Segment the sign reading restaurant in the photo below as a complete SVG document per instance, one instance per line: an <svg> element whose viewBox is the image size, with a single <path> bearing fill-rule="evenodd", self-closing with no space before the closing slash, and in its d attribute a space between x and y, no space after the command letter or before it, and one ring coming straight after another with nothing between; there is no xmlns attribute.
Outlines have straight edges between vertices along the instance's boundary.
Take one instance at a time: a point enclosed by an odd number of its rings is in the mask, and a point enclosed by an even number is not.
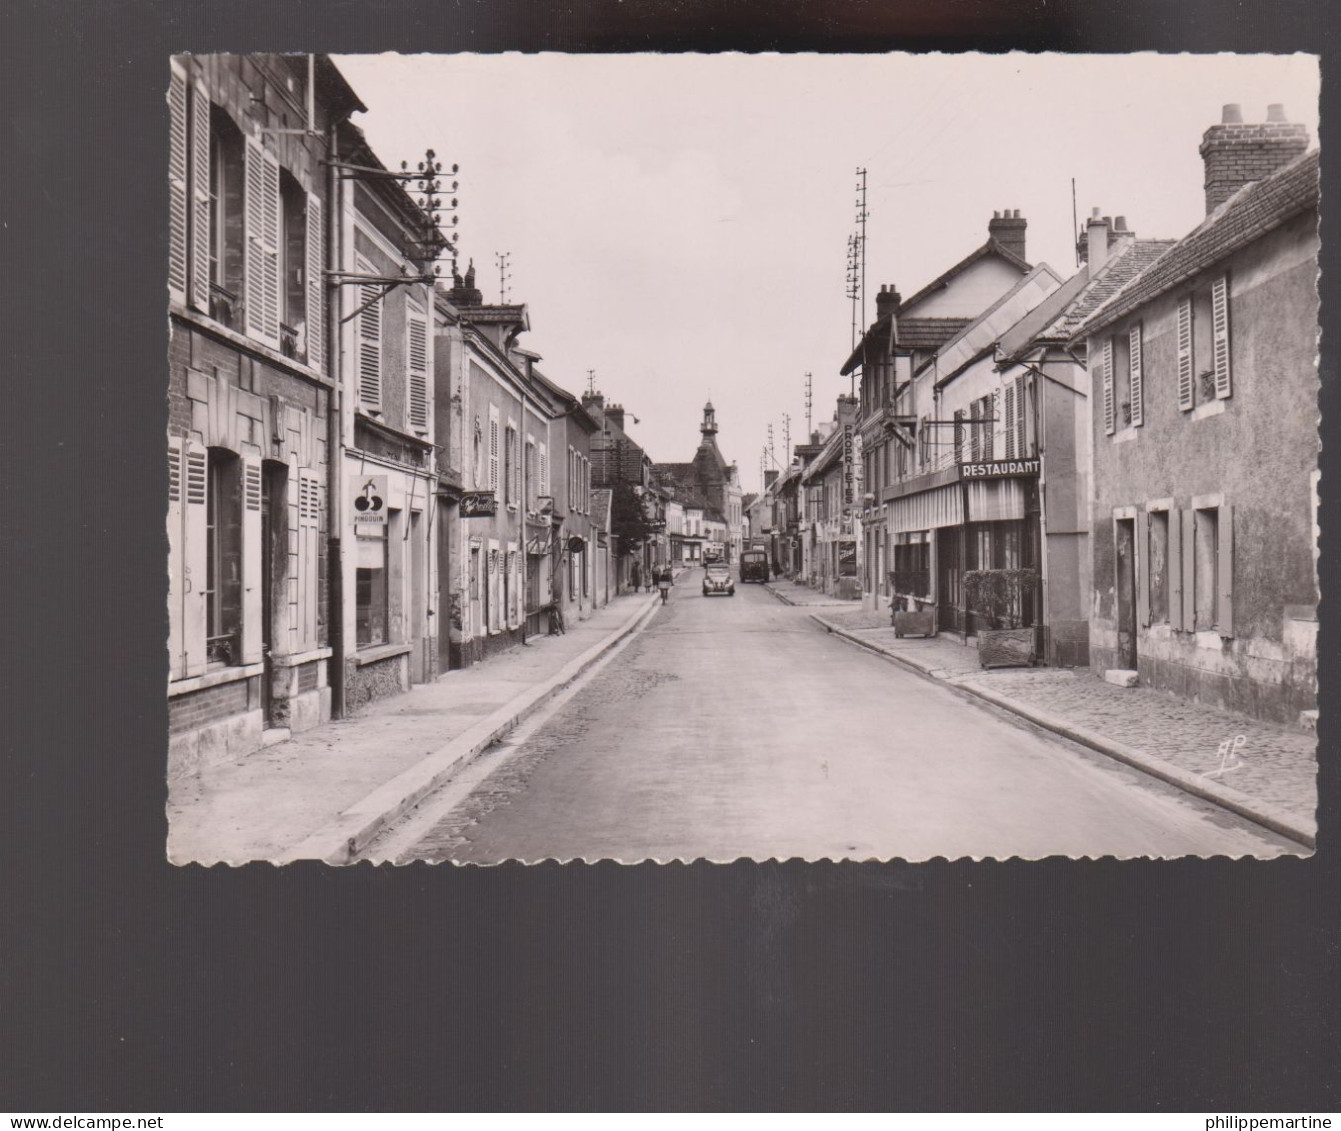
<svg viewBox="0 0 1341 1131"><path fill-rule="evenodd" d="M960 479L972 479L1037 476L1040 472L1040 459L1032 459L990 461L960 464Z"/></svg>

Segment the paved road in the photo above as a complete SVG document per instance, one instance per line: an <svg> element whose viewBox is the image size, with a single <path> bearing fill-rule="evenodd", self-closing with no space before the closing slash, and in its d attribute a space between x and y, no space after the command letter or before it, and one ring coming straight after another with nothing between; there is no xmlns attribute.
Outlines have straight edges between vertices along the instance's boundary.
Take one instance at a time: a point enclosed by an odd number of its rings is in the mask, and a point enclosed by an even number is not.
<svg viewBox="0 0 1341 1131"><path fill-rule="evenodd" d="M701 597L698 571L682 576L669 606L567 702L474 770L475 778L421 809L374 847L373 857L469 861L601 859L871 858L1238 855L1271 856L1300 851L1292 843L1092 752L1057 739L827 635L799 608L785 607L758 586L738 586L735 598Z"/></svg>

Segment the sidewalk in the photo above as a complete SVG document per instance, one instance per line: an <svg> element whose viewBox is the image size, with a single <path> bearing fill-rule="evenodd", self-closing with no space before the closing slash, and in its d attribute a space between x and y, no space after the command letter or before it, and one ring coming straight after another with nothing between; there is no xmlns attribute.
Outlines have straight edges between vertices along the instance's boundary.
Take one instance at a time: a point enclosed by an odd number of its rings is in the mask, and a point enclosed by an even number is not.
<svg viewBox="0 0 1341 1131"><path fill-rule="evenodd" d="M886 656L930 678L944 681L1032 722L1134 766L1312 848L1316 838L1317 768L1316 737L1302 730L1261 722L1146 688L1117 688L1083 669L980 669L973 641L966 647L957 637L896 638L887 611L851 610L810 614L814 620L829 631ZM1226 760L1221 753L1221 744L1244 737Z"/></svg>
<svg viewBox="0 0 1341 1131"><path fill-rule="evenodd" d="M586 620L570 624L564 636L538 636L528 643L375 704L355 718L326 724L233 762L215 766L170 784L168 856L173 863L241 863L257 860L323 859L333 863L345 863L369 840L573 680L652 615L661 602L655 593L620 596Z"/></svg>
<svg viewBox="0 0 1341 1131"><path fill-rule="evenodd" d="M828 606L847 609L860 609L860 600L844 599L812 588L804 583L800 584L785 578L776 578L764 584L766 589L785 604L797 606Z"/></svg>

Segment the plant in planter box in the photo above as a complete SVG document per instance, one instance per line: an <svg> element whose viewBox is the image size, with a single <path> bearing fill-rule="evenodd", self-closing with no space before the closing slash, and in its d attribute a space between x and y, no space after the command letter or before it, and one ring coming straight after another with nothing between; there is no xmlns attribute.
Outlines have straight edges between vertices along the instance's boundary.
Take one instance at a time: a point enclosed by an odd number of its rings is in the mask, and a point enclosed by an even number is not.
<svg viewBox="0 0 1341 1131"><path fill-rule="evenodd" d="M1033 627L1021 625L1020 620L1026 596L1031 594L1037 581L1037 572L1030 568L972 570L963 574L968 610L987 621L987 627L978 632L979 663L983 668L1032 664L1036 659L1034 644L1035 634Z"/></svg>
<svg viewBox="0 0 1341 1131"><path fill-rule="evenodd" d="M917 595L926 593L929 588L929 573L924 570L895 570L888 574L892 594L891 605L891 621L899 638L909 635L934 636L936 629L934 608L924 607L925 599Z"/></svg>

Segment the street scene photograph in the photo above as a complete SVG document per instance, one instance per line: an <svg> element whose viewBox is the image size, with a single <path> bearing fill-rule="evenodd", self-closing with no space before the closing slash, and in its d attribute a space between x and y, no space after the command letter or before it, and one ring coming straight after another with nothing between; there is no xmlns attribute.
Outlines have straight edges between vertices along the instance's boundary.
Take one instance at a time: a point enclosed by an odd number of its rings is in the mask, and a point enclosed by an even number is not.
<svg viewBox="0 0 1341 1131"><path fill-rule="evenodd" d="M1316 847L1319 434L1319 66L1315 55L674 55L341 55L182 54L163 61L168 176L166 521L167 859L176 864L812 861L1310 856Z"/></svg>

